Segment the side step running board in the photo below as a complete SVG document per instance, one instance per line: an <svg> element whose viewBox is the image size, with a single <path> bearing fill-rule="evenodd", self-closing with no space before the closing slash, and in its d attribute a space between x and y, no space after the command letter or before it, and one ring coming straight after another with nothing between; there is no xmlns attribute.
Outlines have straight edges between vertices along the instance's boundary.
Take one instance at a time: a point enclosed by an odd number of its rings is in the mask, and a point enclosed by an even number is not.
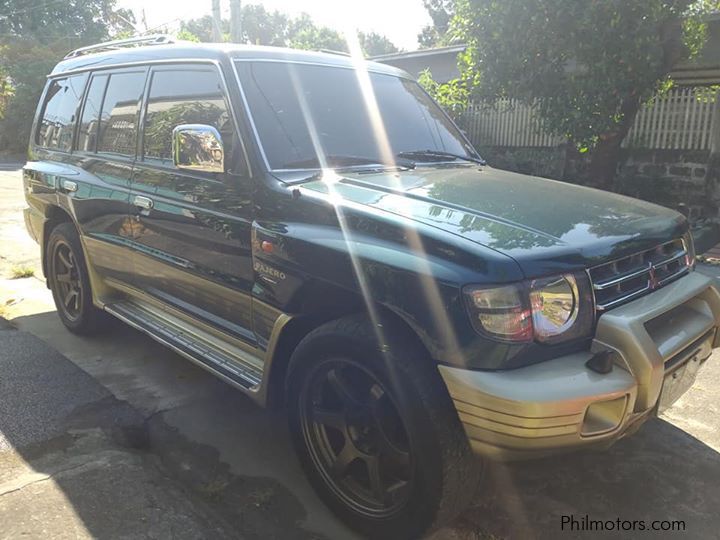
<svg viewBox="0 0 720 540"><path fill-rule="evenodd" d="M104 305L105 311L144 333L228 382L245 390L253 391L258 388L262 380L262 369L258 368L263 362L255 356L229 343L222 342L199 329L195 329L180 319L133 301L125 301Z"/></svg>

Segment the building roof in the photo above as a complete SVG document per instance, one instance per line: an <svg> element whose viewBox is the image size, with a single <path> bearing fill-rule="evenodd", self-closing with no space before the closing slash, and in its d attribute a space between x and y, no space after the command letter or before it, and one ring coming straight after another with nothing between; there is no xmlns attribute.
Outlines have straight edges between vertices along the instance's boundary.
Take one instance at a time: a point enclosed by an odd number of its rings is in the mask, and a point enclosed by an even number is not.
<svg viewBox="0 0 720 540"><path fill-rule="evenodd" d="M464 44L459 44L450 46L425 49L420 49L415 51L391 53L371 57L370 60L384 62L390 60L395 60L411 58L415 58L456 53L462 52L468 47Z"/></svg>
<svg viewBox="0 0 720 540"><path fill-rule="evenodd" d="M235 59L254 60L270 60L318 64L332 66L356 68L362 65L372 71L405 77L410 77L405 71L386 64L364 61L359 64L356 59L346 55L276 47L233 44L218 44L179 42L179 43L154 45L129 48L121 48L66 58L57 64L52 72L53 75L70 71L98 68L106 66L122 64L180 60L197 60L206 59L222 62Z"/></svg>

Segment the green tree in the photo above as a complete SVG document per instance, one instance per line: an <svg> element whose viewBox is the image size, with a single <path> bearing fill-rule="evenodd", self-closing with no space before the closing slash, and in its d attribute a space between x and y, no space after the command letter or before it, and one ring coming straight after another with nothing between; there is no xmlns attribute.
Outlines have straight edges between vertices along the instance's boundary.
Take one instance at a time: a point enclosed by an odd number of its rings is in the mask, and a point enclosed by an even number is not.
<svg viewBox="0 0 720 540"><path fill-rule="evenodd" d="M178 37L182 34L187 33L195 37L201 42L213 42L212 29L213 23L212 18L209 14L200 18L182 21L180 30ZM221 20L221 31L225 34L229 33L229 20Z"/></svg>
<svg viewBox="0 0 720 540"><path fill-rule="evenodd" d="M316 25L309 15L303 13L298 17L290 21L288 30L288 46L293 48L313 50L325 49L335 51L348 52L348 47L345 38L338 32L330 28Z"/></svg>
<svg viewBox="0 0 720 540"><path fill-rule="evenodd" d="M418 35L418 42L421 48L428 48L447 45L451 39L450 38L451 21L454 15L454 10L455 0L423 0L424 6L432 20L432 24L424 27Z"/></svg>
<svg viewBox="0 0 720 540"><path fill-rule="evenodd" d="M370 57L398 52L399 49L385 36L374 32L365 33L364 32L359 32L358 37L361 47L366 56Z"/></svg>
<svg viewBox="0 0 720 540"><path fill-rule="evenodd" d="M284 14L277 11L268 12L262 5L247 4L242 7L242 26L244 41L252 44L276 46L284 46L287 44L289 28L289 18Z"/></svg>
<svg viewBox="0 0 720 540"><path fill-rule="evenodd" d="M428 93L437 102L457 121L461 118L467 107L469 99L467 86L464 80L460 79L454 79L445 83L439 83L433 79L431 71L427 69L418 74L418 82Z"/></svg>
<svg viewBox="0 0 720 540"><path fill-rule="evenodd" d="M241 42L259 45L286 46L288 41L289 21L287 16L277 11L267 11L262 5L246 4L241 7L242 33ZM202 42L212 42L212 17L208 15L200 18L188 20L181 23L181 32L186 32L192 35ZM221 31L229 41L230 23L229 19L222 19L221 24Z"/></svg>
<svg viewBox="0 0 720 540"><path fill-rule="evenodd" d="M526 103L536 104L547 130L566 137L582 151L592 151L588 182L599 187L611 189L620 156L620 146L631 126L641 104L672 84L668 77L670 70L678 61L697 54L705 40L705 27L700 16L717 8L717 0L611 0L579 2L575 0L457 0L453 29L468 46L460 61L463 76L474 97L491 100L500 97L514 98Z"/></svg>
<svg viewBox="0 0 720 540"><path fill-rule="evenodd" d="M63 2L50 2L43 0L0 0L0 74L2 78L0 104L5 104L0 125L0 149L19 152L27 147L32 119L48 73L64 54L75 48L101 41L132 28L133 16L126 10L115 8L115 0L67 0Z"/></svg>
<svg viewBox="0 0 720 540"><path fill-rule="evenodd" d="M349 50L344 36L335 30L315 23L309 15L304 13L294 18L277 11L268 11L261 5L247 4L242 7L242 43L258 45L281 46L302 49L315 50L324 49L345 52ZM179 38L208 42L212 42L212 20L209 15L202 18L182 21ZM358 38L366 57L399 51L397 47L386 37L374 32L367 33L359 32ZM229 20L222 20L221 29L224 35L229 36Z"/></svg>

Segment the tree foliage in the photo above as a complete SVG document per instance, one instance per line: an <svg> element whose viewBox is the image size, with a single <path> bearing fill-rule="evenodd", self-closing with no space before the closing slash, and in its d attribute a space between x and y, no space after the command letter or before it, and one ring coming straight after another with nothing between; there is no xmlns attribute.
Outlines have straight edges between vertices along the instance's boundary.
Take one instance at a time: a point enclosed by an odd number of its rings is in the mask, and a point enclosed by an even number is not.
<svg viewBox="0 0 720 540"><path fill-rule="evenodd" d="M362 49L367 57L375 56L394 53L399 51L398 47L393 44L386 36L373 32L366 33L362 31L358 33L358 38Z"/></svg>
<svg viewBox="0 0 720 540"><path fill-rule="evenodd" d="M74 48L104 40L131 27L132 13L115 8L115 0L67 0L63 2L49 2L42 0L0 0L0 108L2 118L0 126L0 149L18 152L23 151L27 146L32 118L48 74L65 53Z"/></svg>
<svg viewBox="0 0 720 540"><path fill-rule="evenodd" d="M451 21L454 15L454 8L455 0L423 0L424 6L431 18L432 24L424 27L418 35L418 42L421 48L428 48L446 45L451 41Z"/></svg>
<svg viewBox="0 0 720 540"><path fill-rule="evenodd" d="M330 28L316 25L308 15L304 13L298 17L289 21L288 28L288 33L287 46L294 48L311 50L314 49L323 49L346 52L348 49L346 41L340 33Z"/></svg>
<svg viewBox="0 0 720 540"><path fill-rule="evenodd" d="M443 83L439 83L433 79L431 71L427 69L418 74L418 82L428 93L437 102L457 121L467 109L469 99L467 86L464 80L460 79L456 79Z"/></svg>
<svg viewBox="0 0 720 540"><path fill-rule="evenodd" d="M457 0L453 29L468 48L461 58L463 77L472 90L473 96L485 99L509 97L537 105L546 130L566 137L580 148L594 150L591 174L595 183L608 187L618 158L620 143L628 132L640 104L671 85L668 75L674 64L697 53L705 40L705 26L701 18L704 13L717 8L717 1L669 0L591 0L584 2L573 0Z"/></svg>
<svg viewBox="0 0 720 540"><path fill-rule="evenodd" d="M343 35L331 28L315 24L309 15L304 13L296 17L291 17L278 11L269 11L261 5L247 4L241 7L242 35L242 42L257 45L284 46L294 48L314 50L324 49L347 52L348 46ZM399 49L386 37L373 32L367 33L360 32L358 38L365 55L371 56L395 52ZM196 37L199 41L212 42L212 20L210 16L200 18L184 21L181 27L181 34L192 39ZM229 40L229 20L222 20L221 29L226 39Z"/></svg>
<svg viewBox="0 0 720 540"><path fill-rule="evenodd" d="M183 39L191 41L209 42L213 42L212 31L213 22L210 14L199 18L182 21L180 31L177 36L183 35ZM229 20L225 19L221 21L221 32L225 35L229 35Z"/></svg>

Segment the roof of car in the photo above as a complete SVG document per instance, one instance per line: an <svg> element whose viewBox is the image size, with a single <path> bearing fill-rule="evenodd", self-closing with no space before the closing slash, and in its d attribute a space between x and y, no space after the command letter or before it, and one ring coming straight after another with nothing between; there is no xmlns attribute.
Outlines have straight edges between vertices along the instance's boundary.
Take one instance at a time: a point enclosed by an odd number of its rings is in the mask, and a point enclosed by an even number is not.
<svg viewBox="0 0 720 540"><path fill-rule="evenodd" d="M347 55L276 47L232 44L217 44L181 42L172 44L122 48L67 58L57 64L50 75L55 75L71 71L93 69L124 64L153 63L164 61L206 60L222 61L228 59L298 62L342 67L357 68L359 63L353 58ZM402 70L385 64L367 61L361 63L372 71L410 78L409 74Z"/></svg>

